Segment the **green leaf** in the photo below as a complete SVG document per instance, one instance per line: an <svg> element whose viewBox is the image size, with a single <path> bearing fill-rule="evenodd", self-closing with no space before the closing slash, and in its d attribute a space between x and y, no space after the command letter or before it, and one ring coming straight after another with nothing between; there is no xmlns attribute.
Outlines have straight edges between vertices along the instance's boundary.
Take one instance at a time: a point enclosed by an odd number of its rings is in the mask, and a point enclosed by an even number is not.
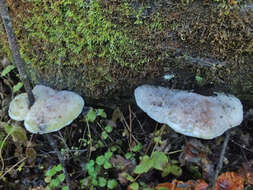
<svg viewBox="0 0 253 190"><path fill-rule="evenodd" d="M104 169L107 169L112 168L112 164L110 162L106 161L103 166L104 166Z"/></svg>
<svg viewBox="0 0 253 190"><path fill-rule="evenodd" d="M65 180L65 176L63 172L61 175L60 173L57 177L57 179L61 182L63 182Z"/></svg>
<svg viewBox="0 0 253 190"><path fill-rule="evenodd" d="M162 152L153 152L151 156L151 158L153 162L153 168L158 169L156 170L161 170L161 172L164 168L164 165L165 167L167 163L168 165L168 157Z"/></svg>
<svg viewBox="0 0 253 190"><path fill-rule="evenodd" d="M52 179L50 183L50 187L54 188L59 186L60 185L60 181L57 179Z"/></svg>
<svg viewBox="0 0 253 190"><path fill-rule="evenodd" d="M47 171L45 175L45 176L52 177L53 176L58 172L54 169L52 168L48 170Z"/></svg>
<svg viewBox="0 0 253 190"><path fill-rule="evenodd" d="M94 122L96 118L96 111L95 113L94 109L90 109L92 110L89 110L88 114L85 116L87 121L90 122Z"/></svg>
<svg viewBox="0 0 253 190"><path fill-rule="evenodd" d="M99 155L96 159L96 163L101 166L105 163L106 160L104 156L102 154L100 157Z"/></svg>
<svg viewBox="0 0 253 190"><path fill-rule="evenodd" d="M142 162L138 165L136 167L134 171L136 174L140 174L148 172L153 166L153 162L152 158L151 160L149 156L145 155L141 161Z"/></svg>
<svg viewBox="0 0 253 190"><path fill-rule="evenodd" d="M132 151L134 152L138 152L142 147L142 146L139 142L138 144L134 146Z"/></svg>
<svg viewBox="0 0 253 190"><path fill-rule="evenodd" d="M64 186L60 189L63 190L69 190L68 186Z"/></svg>
<svg viewBox="0 0 253 190"><path fill-rule="evenodd" d="M108 133L105 131L104 130L101 134L101 138L104 140L108 138Z"/></svg>
<svg viewBox="0 0 253 190"><path fill-rule="evenodd" d="M113 152L117 151L118 147L117 149L117 146L113 146L109 149Z"/></svg>
<svg viewBox="0 0 253 190"><path fill-rule="evenodd" d="M86 165L85 167L87 170L90 176L91 176L94 175L92 176L96 175L95 172L94 164L95 164L94 160L90 160Z"/></svg>
<svg viewBox="0 0 253 190"><path fill-rule="evenodd" d="M105 132L111 133L113 129L112 128L110 125L106 125L105 130L107 131Z"/></svg>
<svg viewBox="0 0 253 190"><path fill-rule="evenodd" d="M4 77L5 76L15 68L15 66L13 65L8 65L8 66L4 68L4 69L1 73L1 77Z"/></svg>
<svg viewBox="0 0 253 190"><path fill-rule="evenodd" d="M112 180L108 180L107 187L109 189L114 189L118 184L116 180L114 179L110 179Z"/></svg>
<svg viewBox="0 0 253 190"><path fill-rule="evenodd" d="M199 179L202 178L202 175L199 167L197 166L190 166L190 171L192 174L192 176Z"/></svg>
<svg viewBox="0 0 253 190"><path fill-rule="evenodd" d="M17 84L13 86L13 93L14 93L18 91L23 87L23 83L22 82L18 82Z"/></svg>
<svg viewBox="0 0 253 190"><path fill-rule="evenodd" d="M195 81L196 80L198 84L202 84L203 80L204 79L200 76L196 75L195 77Z"/></svg>
<svg viewBox="0 0 253 190"><path fill-rule="evenodd" d="M98 184L98 182L96 178L92 178L91 183L92 185L97 186Z"/></svg>
<svg viewBox="0 0 253 190"><path fill-rule="evenodd" d="M106 160L108 160L112 157L113 153L114 152L108 151L104 154Z"/></svg>
<svg viewBox="0 0 253 190"><path fill-rule="evenodd" d="M130 185L128 186L133 190L139 190L139 184L136 182L135 182Z"/></svg>
<svg viewBox="0 0 253 190"><path fill-rule="evenodd" d="M4 122L0 122L1 126L3 126L4 129L7 134L12 136L13 141L18 143L21 144L26 145L28 140L27 141L26 130L23 128L18 126L10 125L9 124Z"/></svg>
<svg viewBox="0 0 253 190"><path fill-rule="evenodd" d="M55 166L55 169L57 172L62 171L62 165L61 164L57 164L59 165Z"/></svg>
<svg viewBox="0 0 253 190"><path fill-rule="evenodd" d="M171 172L173 175L178 176L182 175L182 170L179 166L175 165L171 165Z"/></svg>
<svg viewBox="0 0 253 190"><path fill-rule="evenodd" d="M134 182L135 180L132 176L125 172L121 172L123 173L120 173L120 177L121 176L131 182Z"/></svg>
<svg viewBox="0 0 253 190"><path fill-rule="evenodd" d="M108 117L107 116L103 109L97 109L97 115L102 117L104 118Z"/></svg>
<svg viewBox="0 0 253 190"><path fill-rule="evenodd" d="M98 185L101 187L105 187L107 182L107 180L105 178L101 177L99 177L98 180Z"/></svg>
<svg viewBox="0 0 253 190"><path fill-rule="evenodd" d="M125 158L128 159L132 158L133 156L134 155L130 152L129 152L125 154Z"/></svg>
<svg viewBox="0 0 253 190"><path fill-rule="evenodd" d="M176 176L180 176L182 174L182 170L179 166L175 165L169 165L168 163L167 167L164 168L162 173L162 177L164 177L170 174L172 174Z"/></svg>

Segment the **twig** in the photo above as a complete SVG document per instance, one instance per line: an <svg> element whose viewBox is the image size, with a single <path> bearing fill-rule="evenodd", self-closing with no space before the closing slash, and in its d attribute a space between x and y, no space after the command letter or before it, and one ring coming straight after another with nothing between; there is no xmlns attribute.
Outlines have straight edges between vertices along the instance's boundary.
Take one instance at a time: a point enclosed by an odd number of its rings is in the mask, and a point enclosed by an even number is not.
<svg viewBox="0 0 253 190"><path fill-rule="evenodd" d="M24 158L20 160L10 168L2 175L0 176L0 180L1 179L13 169L18 165L27 159L27 157L24 157Z"/></svg>
<svg viewBox="0 0 253 190"><path fill-rule="evenodd" d="M67 170L66 171L65 161L61 153L58 149L56 143L53 138L52 138L50 134L45 134L45 135L51 146L52 148L53 146L54 150L57 154L59 160L62 166L63 171L65 176L66 182L69 189L70 190L71 190L70 181L70 180Z"/></svg>
<svg viewBox="0 0 253 190"><path fill-rule="evenodd" d="M2 19L8 38L9 45L13 56L14 62L18 70L20 77L21 80L24 85L26 91L28 95L29 103L30 108L33 104L35 100L34 96L32 92L32 88L28 77L26 72L24 68L25 63L23 59L21 58L15 34L14 34L12 25L11 20L9 16L8 11L5 0L0 0L0 11Z"/></svg>
<svg viewBox="0 0 253 190"><path fill-rule="evenodd" d="M211 184L211 189L214 190L217 178L221 169L222 169L224 157L228 142L229 142L230 135L230 131L227 131L225 135L226 135L223 143L222 148L220 155L218 164L216 168L213 180Z"/></svg>

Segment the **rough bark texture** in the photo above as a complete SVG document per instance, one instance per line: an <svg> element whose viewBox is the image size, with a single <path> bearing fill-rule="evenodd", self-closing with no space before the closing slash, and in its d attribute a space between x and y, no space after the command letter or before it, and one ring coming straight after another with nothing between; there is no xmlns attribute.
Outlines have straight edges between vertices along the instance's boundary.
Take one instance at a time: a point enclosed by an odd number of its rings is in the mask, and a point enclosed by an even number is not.
<svg viewBox="0 0 253 190"><path fill-rule="evenodd" d="M100 50L113 44L109 38L96 44L99 55L93 54L89 57L89 43L85 43L77 54L67 48L67 54L59 55L57 60L53 63L49 62L50 53L57 49L55 43L50 43L50 36L44 38L35 33L34 25L19 29L20 39L23 49L24 55L30 64L26 66L34 83L42 83L58 89L67 89L76 91L82 95L88 103L106 106L118 105L133 101L133 91L135 87L144 83L167 86L173 88L192 90L206 94L216 91L232 93L242 100L247 109L253 106L253 20L252 3L248 2L229 8L230 4L227 4L227 8L220 8L220 5L211 1L196 1L192 3L185 5L176 1L133 1L126 6L120 1L107 1L99 4L103 18L119 31L127 33L129 39L134 39L138 44L133 50L126 46L126 50L122 54L119 60L111 55L110 49L102 55ZM10 1L10 6L16 16L16 28L20 19L20 14L27 16L20 10L21 5L17 6L14 1ZM83 37L79 32L74 38L77 43L89 35L89 31L86 27ZM73 16L61 20L64 26L65 21L74 23ZM59 46L68 48L69 38ZM170 81L166 80L166 74L175 76ZM33 5L25 6L32 11L36 10ZM78 64L71 63L74 58L80 59ZM98 6L91 14L98 14L99 10ZM84 23L91 21L84 16ZM124 59L128 64L119 64ZM47 35L50 31L46 30L42 35ZM52 23L49 27L58 27ZM103 27L103 22L101 26L97 23L96 27ZM66 25L64 32L69 30ZM39 15L45 13L41 12L35 13ZM62 40L63 33L58 39ZM71 9L77 5L71 5ZM28 36L33 32L34 36ZM24 44L29 42L30 46ZM91 32L92 34L100 29ZM49 23L49 19L44 24Z"/></svg>

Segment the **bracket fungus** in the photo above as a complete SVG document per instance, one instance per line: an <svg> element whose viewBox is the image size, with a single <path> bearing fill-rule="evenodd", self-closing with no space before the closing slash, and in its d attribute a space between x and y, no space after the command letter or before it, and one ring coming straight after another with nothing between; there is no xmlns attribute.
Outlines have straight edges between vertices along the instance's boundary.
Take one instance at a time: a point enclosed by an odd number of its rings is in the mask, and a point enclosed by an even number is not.
<svg viewBox="0 0 253 190"><path fill-rule="evenodd" d="M196 93L180 90L176 90L163 87L158 87L147 85L143 85L137 88L136 88L134 93L137 105L153 119L160 123L167 124L177 132L189 136L205 139L212 139L223 134L227 130L233 127L240 125L243 119L243 108L239 99L232 95L221 93L215 93L217 96L204 96Z"/></svg>
<svg viewBox="0 0 253 190"><path fill-rule="evenodd" d="M70 91L57 91L51 88L42 85L38 85L34 87L33 91L35 98L35 102L29 110L28 101L28 97L26 93L21 94L15 97L10 104L9 109L9 115L12 119L20 121L24 120L24 123L27 130L32 133L41 134L57 131L71 123L74 119L78 117L82 110L84 105L84 101L82 97L75 93Z"/></svg>
<svg viewBox="0 0 253 190"><path fill-rule="evenodd" d="M11 119L18 121L22 121L24 120L26 115L29 110L29 106L28 97L26 93L22 93L22 94L17 95L11 102L9 106L8 114Z"/></svg>
<svg viewBox="0 0 253 190"><path fill-rule="evenodd" d="M8 113L11 119L19 121L21 121L25 120L25 118L29 110L29 102L27 93L22 93L18 95L11 101L9 108ZM47 87L43 85L36 85L32 91L36 101L49 98L51 96L55 95L57 91L51 88Z"/></svg>

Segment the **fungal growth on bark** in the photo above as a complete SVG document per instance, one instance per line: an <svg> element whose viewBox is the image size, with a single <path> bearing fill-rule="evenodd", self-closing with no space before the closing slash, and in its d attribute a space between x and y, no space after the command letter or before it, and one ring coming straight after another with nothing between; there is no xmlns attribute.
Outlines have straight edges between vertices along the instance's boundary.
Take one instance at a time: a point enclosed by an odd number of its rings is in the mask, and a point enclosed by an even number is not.
<svg viewBox="0 0 253 190"><path fill-rule="evenodd" d="M82 97L75 93L70 91L57 91L51 88L42 85L38 85L33 88L33 93L35 97L35 102L29 110L28 103L28 97L26 93L21 94L15 97L10 104L9 109L9 115L12 119L20 121L24 120L24 123L27 130L32 133L41 134L57 131L66 126L70 124L74 119L78 117L82 110L84 105L84 101Z"/></svg>
<svg viewBox="0 0 253 190"><path fill-rule="evenodd" d="M243 108L239 99L232 95L221 93L215 93L217 96L204 96L196 93L180 90L176 90L163 87L158 87L147 85L143 85L137 88L136 88L134 93L137 105L153 119L160 123L163 123L168 125L177 132L189 136L205 139L211 139L221 135L227 130L233 127L240 125L243 119Z"/></svg>

